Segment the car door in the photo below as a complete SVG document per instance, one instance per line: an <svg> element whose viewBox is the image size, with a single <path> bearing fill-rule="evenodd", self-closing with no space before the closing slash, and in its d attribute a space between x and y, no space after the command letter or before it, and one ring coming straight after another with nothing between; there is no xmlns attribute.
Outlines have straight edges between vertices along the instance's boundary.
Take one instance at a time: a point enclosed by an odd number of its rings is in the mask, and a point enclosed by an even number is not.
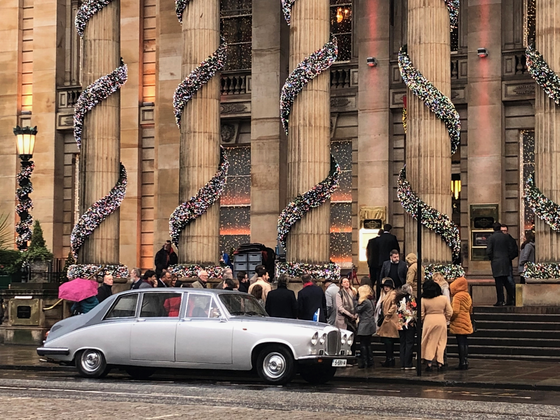
<svg viewBox="0 0 560 420"><path fill-rule="evenodd" d="M206 364L227 365L232 363L232 345L233 325L224 317L215 297L210 295L190 292L188 296L185 315L177 325L176 344L176 361L191 364Z"/></svg>
<svg viewBox="0 0 560 420"><path fill-rule="evenodd" d="M158 363L166 362L173 363L175 359L175 336L183 294L182 292L147 292L143 293L139 315L132 327L130 348L131 360L136 361L146 361Z"/></svg>

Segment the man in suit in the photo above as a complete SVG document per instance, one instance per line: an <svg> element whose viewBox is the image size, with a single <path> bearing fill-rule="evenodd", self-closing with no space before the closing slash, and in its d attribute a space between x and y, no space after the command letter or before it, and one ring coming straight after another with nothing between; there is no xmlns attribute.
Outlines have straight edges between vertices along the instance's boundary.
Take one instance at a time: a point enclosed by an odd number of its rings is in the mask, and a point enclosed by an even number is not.
<svg viewBox="0 0 560 420"><path fill-rule="evenodd" d="M491 262L492 274L495 280L495 284L497 296L497 301L493 306L502 306L504 305L513 306L514 302L514 286L507 280L510 273L511 260L514 259L517 253L517 247L509 237L501 231L501 223L494 223L493 228L494 232L489 238L487 242L487 248L486 252ZM506 288L509 301L505 302L503 288Z"/></svg>
<svg viewBox="0 0 560 420"><path fill-rule="evenodd" d="M138 289L140 285L142 282L141 274L141 270L138 268L133 268L130 272L130 277L132 282L130 288L133 289Z"/></svg>
<svg viewBox="0 0 560 420"><path fill-rule="evenodd" d="M367 262L369 270L370 279L372 280L373 284L377 284L382 263L379 262L379 246L378 244L380 235L384 232L380 228L377 236L369 240L367 246L366 250Z"/></svg>
<svg viewBox="0 0 560 420"><path fill-rule="evenodd" d="M303 288L298 292L298 319L313 320L314 315L319 309L319 322L326 322L326 299L322 288L316 285L309 274L304 274L302 277Z"/></svg>
<svg viewBox="0 0 560 420"><path fill-rule="evenodd" d="M381 269L380 276L381 279L388 277L392 279L396 290L403 286L402 285L406 283L406 278L408 266L405 262L400 260L399 250L394 249L390 253L390 259L384 262Z"/></svg>
<svg viewBox="0 0 560 420"><path fill-rule="evenodd" d="M501 232L506 235L511 242L512 246L515 251L514 255L513 256L510 261L510 273L508 276L508 281L513 288L514 290L515 288L515 282L513 276L513 259L517 258L519 254L516 240L509 234L507 225L502 223L501 226ZM515 296L511 297L508 296L508 301L516 302L515 301Z"/></svg>
<svg viewBox="0 0 560 420"><path fill-rule="evenodd" d="M396 236L390 233L392 229L392 225L386 223L383 228L383 232L378 238L376 243L378 250L378 266L383 267L384 263L390 260L391 251L395 250L400 254L400 247ZM377 272L378 276L375 280L376 288L376 296L380 296L381 286L381 281L384 276Z"/></svg>
<svg viewBox="0 0 560 420"><path fill-rule="evenodd" d="M284 274L279 276L277 289L273 290L268 293L265 305L266 312L273 317L287 318L296 319L298 314L297 311L297 303L295 295L293 291L287 288L288 282L288 277Z"/></svg>

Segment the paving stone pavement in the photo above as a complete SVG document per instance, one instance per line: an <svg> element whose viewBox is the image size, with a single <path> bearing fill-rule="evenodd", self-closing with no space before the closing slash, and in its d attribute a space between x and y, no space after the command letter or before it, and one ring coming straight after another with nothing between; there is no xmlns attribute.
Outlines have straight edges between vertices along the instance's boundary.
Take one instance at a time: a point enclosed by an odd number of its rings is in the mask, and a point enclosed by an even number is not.
<svg viewBox="0 0 560 420"><path fill-rule="evenodd" d="M560 362L536 361L527 361L500 359L470 359L470 369L466 371L457 371L452 368L459 363L454 359L449 359L449 368L442 372L422 372L422 376L418 377L416 371L403 371L399 367L389 368L380 367L381 358L376 358L374 368L361 369L351 367L339 370L334 380L392 383L435 384L450 386L480 386L492 388L515 389L535 389L555 391L560 391ZM20 369L29 370L52 369L72 369L54 364L42 362L34 346L10 345L0 345L0 369Z"/></svg>

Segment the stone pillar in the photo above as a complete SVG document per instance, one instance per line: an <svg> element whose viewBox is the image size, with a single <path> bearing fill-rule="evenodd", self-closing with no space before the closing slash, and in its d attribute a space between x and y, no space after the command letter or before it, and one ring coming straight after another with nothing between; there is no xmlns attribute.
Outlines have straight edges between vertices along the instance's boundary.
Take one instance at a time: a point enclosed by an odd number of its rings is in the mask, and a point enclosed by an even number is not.
<svg viewBox="0 0 560 420"><path fill-rule="evenodd" d="M288 27L281 12L281 1L273 2L274 8L268 1L254 1L252 12L253 25L252 36L252 91L257 94L252 94L251 120L251 242L264 244L272 248L276 246L278 216L285 202L286 188L286 143L281 123L278 102L282 85L287 76L287 58L283 52L283 43L287 44Z"/></svg>
<svg viewBox="0 0 560 420"><path fill-rule="evenodd" d="M408 95L408 128L406 150L407 177L413 189L424 202L441 212L450 215L452 210L450 186L451 176L451 152L450 139L445 126L420 100L409 91ZM408 52L413 64L436 88L449 97L451 92L450 67L450 25L449 14L444 2L440 0L408 0ZM452 252L442 238L433 231L423 228L422 256L425 263L451 263ZM416 221L409 217L406 219L405 240L407 248L412 251L417 248Z"/></svg>
<svg viewBox="0 0 560 420"><path fill-rule="evenodd" d="M503 181L502 169L503 129L501 90L502 86L502 24L501 1L491 0L484 0L468 5L468 43L469 47L468 64L469 69L468 90L468 119L469 137L467 142L468 154L468 179L463 181L463 193L468 192L468 204L499 204L502 211ZM468 261L469 274L491 274L489 261ZM477 47L487 48L490 53L485 59L477 56Z"/></svg>
<svg viewBox="0 0 560 420"><path fill-rule="evenodd" d="M98 200L107 195L118 181L120 166L120 93L117 91L101 102L85 116L81 153L80 178L80 209L81 213ZM99 78L113 72L120 64L120 2L115 1L110 3L93 16L86 27L83 39L83 84L84 88ZM119 264L119 209L106 219L88 238L79 252L79 263Z"/></svg>
<svg viewBox="0 0 560 420"><path fill-rule="evenodd" d="M559 173L560 163L560 109L545 93L538 85L536 89L535 114L535 177L537 186L545 196L556 203L560 203L560 177ZM560 25L560 2L553 0L537 0L536 5L537 18L536 23L536 47L552 70L560 75L560 33L558 29ZM560 234L554 231L536 216L536 262L560 262Z"/></svg>
<svg viewBox="0 0 560 420"><path fill-rule="evenodd" d="M359 80L357 100L358 100L358 207L371 206L384 206L389 213L390 198L389 193L389 172L392 165L389 160L390 141L391 135L390 126L389 89L390 71L391 67L389 63L390 55L390 3L385 0L371 0L366 2L359 2L354 14L354 21L357 25ZM368 66L366 61L367 57L376 57L379 64L374 68ZM368 273L367 263L361 262L360 267L360 273ZM356 254L360 252L353 249L354 263L357 264ZM357 225L352 227L360 230L361 226Z"/></svg>
<svg viewBox="0 0 560 420"><path fill-rule="evenodd" d="M298 96L294 103L289 122L288 151L288 179L287 194L289 200L309 190L328 176L330 165L330 71L325 71L309 83ZM330 19L329 2L322 0L306 0L296 2L293 7L290 34L290 49L289 67L292 71L303 59L322 47L330 38ZM292 262L325 263L329 261L330 227L330 200L317 208L313 209L291 228L287 242L287 260Z"/></svg>
<svg viewBox="0 0 560 420"><path fill-rule="evenodd" d="M181 121L180 166L179 177L179 198L181 202L186 201L196 194L216 173L219 165L220 127L220 78L218 74L198 91L194 97L185 106ZM220 41L220 2L216 0L190 2L183 13L182 33L183 37L182 78L186 77L197 67L218 49ZM216 202L206 213L187 226L181 234L178 247L179 263L217 264L219 260L219 206Z"/></svg>

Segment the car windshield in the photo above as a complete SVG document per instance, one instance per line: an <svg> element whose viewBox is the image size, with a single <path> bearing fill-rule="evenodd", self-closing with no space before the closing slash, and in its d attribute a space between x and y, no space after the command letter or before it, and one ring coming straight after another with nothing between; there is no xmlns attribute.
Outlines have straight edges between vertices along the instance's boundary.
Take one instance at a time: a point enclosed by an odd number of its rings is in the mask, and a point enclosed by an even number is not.
<svg viewBox="0 0 560 420"><path fill-rule="evenodd" d="M267 316L266 312L259 303L253 296L246 294L220 294L219 297L221 301L232 316Z"/></svg>

